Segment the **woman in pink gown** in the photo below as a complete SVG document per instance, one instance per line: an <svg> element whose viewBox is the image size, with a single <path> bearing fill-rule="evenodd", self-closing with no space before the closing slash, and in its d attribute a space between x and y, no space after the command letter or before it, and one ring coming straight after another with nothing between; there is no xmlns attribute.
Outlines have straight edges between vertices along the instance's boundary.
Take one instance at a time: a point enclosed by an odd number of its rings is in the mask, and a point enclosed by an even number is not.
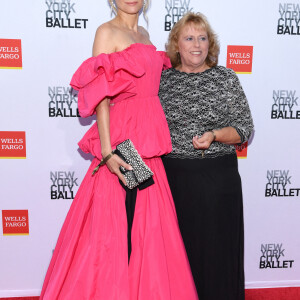
<svg viewBox="0 0 300 300"><path fill-rule="evenodd" d="M168 126L158 96L161 71L171 65L164 52L159 52L151 43L147 32L138 25L138 14L143 5L142 0L131 2L124 0L116 0L117 14L113 20L100 26L96 34L93 51L94 56L86 60L75 73L71 82L72 87L79 90L78 99L79 110L82 117L97 114L97 121L78 144L82 150L95 156L72 204L61 231L44 283L40 299L45 300L198 300L187 258L178 226L175 209L162 162L160 156L171 152L171 144ZM122 165L129 170L130 166L124 163L117 155L113 155L99 170L93 177L92 172L102 158L107 156L117 145L129 138L145 162L153 172L154 184L142 190L137 190L133 222L131 232L131 255L128 251L127 234L127 218L125 204L126 192L118 180L127 183L118 169Z"/></svg>

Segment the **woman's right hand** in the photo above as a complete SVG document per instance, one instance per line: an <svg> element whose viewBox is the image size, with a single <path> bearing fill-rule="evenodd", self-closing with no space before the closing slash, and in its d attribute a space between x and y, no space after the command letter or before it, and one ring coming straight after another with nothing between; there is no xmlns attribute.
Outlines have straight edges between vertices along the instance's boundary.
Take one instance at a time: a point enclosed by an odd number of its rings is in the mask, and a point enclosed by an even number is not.
<svg viewBox="0 0 300 300"><path fill-rule="evenodd" d="M120 170L121 165L122 166L127 170L132 170L132 166L128 164L124 161L117 155L113 155L106 163L106 165L110 171L112 173L118 176L118 177L126 187L127 185L126 181Z"/></svg>

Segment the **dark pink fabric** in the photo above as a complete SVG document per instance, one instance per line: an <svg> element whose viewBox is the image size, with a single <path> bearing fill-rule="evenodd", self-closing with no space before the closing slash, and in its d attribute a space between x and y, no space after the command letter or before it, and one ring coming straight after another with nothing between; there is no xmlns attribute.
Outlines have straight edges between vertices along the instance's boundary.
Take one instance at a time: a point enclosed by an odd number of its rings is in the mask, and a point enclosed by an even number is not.
<svg viewBox="0 0 300 300"><path fill-rule="evenodd" d="M154 174L155 184L143 190L138 190L132 230L132 251L129 264L127 250L127 222L125 204L125 191L121 186L117 177L103 165L93 177L91 172L99 162L101 151L97 126L92 126L80 143L80 148L99 157L94 159L82 183L72 204L61 231L45 280L40 299L47 300L198 300L197 295L178 225L175 209L162 162L158 156L171 151L170 137L167 125L157 94L162 69L169 66L169 62L164 53L156 51L154 46L135 44L123 51L89 59L81 66L72 79L72 85L79 89L79 105L86 116L94 113L95 107L105 97L111 97L112 104L110 113L111 127L111 138L113 146L125 139L130 138ZM115 87L115 82L119 82L121 87Z"/></svg>
<svg viewBox="0 0 300 300"><path fill-rule="evenodd" d="M246 295L245 299L248 300L296 300L300 299L300 287L291 287L287 288L275 288L253 289L246 289ZM15 298L0 298L3 300L37 300L40 298L38 297L19 297Z"/></svg>
<svg viewBox="0 0 300 300"><path fill-rule="evenodd" d="M170 62L165 53L161 51L157 51L153 45L133 44L123 51L109 54L100 54L99 56L90 58L83 63L75 73L71 81L72 87L78 90L78 104L80 115L86 117L95 114L95 108L105 97L111 98L110 125L111 142L113 147L127 139L131 139L139 153L144 158L148 158L162 155L171 152L171 143L169 131L166 119L158 97L158 93L161 71L171 66ZM97 125L96 122L86 134L79 143L79 147L86 153L90 153L100 159L102 158Z"/></svg>

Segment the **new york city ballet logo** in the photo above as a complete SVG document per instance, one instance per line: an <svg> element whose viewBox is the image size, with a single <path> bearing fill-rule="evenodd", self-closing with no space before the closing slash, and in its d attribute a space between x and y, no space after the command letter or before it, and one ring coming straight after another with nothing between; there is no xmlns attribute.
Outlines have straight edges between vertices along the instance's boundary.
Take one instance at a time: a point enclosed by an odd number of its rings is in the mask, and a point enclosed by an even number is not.
<svg viewBox="0 0 300 300"><path fill-rule="evenodd" d="M3 231L3 235L29 235L29 225L28 210L2 210L2 219Z"/></svg>
<svg viewBox="0 0 300 300"><path fill-rule="evenodd" d="M271 109L271 119L300 119L300 110L298 110L298 98L296 90L273 90L273 101Z"/></svg>
<svg viewBox="0 0 300 300"><path fill-rule="evenodd" d="M291 188L292 181L291 179L292 177L289 170L268 170L267 173L267 180L265 192L265 197L299 197L300 193L300 188Z"/></svg>
<svg viewBox="0 0 300 300"><path fill-rule="evenodd" d="M50 191L51 199L54 200L65 199L63 200L73 199L76 193L75 189L75 187L77 191L78 184L77 182L78 178L75 177L75 172L55 171L54 172L50 172L50 176L51 184Z"/></svg>
<svg viewBox="0 0 300 300"><path fill-rule="evenodd" d="M81 29L86 29L87 25L88 19L84 18L76 18L75 1L67 0L45 0L46 8L46 27L57 28Z"/></svg>
<svg viewBox="0 0 300 300"><path fill-rule="evenodd" d="M21 40L19 39L0 39L0 69L22 69L22 55Z"/></svg>
<svg viewBox="0 0 300 300"><path fill-rule="evenodd" d="M252 73L253 51L253 46L240 46L228 45L227 48L227 60L226 67L229 68L233 69L237 74L250 74Z"/></svg>
<svg viewBox="0 0 300 300"><path fill-rule="evenodd" d="M300 35L300 4L298 3L279 3L279 16L277 26L277 34L280 35Z"/></svg>
<svg viewBox="0 0 300 300"><path fill-rule="evenodd" d="M165 6L166 12L164 26L164 30L166 31L170 31L175 24L177 22L178 22L181 17L188 12L192 11L193 8L190 7L190 4L191 0L165 0Z"/></svg>
<svg viewBox="0 0 300 300"><path fill-rule="evenodd" d="M26 145L25 132L23 131L0 131L0 158L5 159L25 159L26 157Z"/></svg>
<svg viewBox="0 0 300 300"><path fill-rule="evenodd" d="M293 266L294 260L287 260L285 257L285 250L282 243L278 243L274 244L270 243L271 244L261 244L261 254L259 266L260 269L275 269L288 268L292 268Z"/></svg>
<svg viewBox="0 0 300 300"><path fill-rule="evenodd" d="M239 158L246 159L247 157L248 142L244 142L246 143L240 144L235 145L237 157Z"/></svg>
<svg viewBox="0 0 300 300"><path fill-rule="evenodd" d="M80 117L79 112L77 106L77 95L72 88L68 87L56 86L51 86L53 87L48 87L48 94L49 98L48 109L48 113L49 117Z"/></svg>

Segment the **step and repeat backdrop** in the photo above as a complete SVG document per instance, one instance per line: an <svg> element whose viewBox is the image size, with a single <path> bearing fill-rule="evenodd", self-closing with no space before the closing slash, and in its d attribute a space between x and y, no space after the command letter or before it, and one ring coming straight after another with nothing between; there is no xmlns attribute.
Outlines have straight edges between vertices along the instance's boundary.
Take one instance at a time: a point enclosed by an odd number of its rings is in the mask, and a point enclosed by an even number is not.
<svg viewBox="0 0 300 300"><path fill-rule="evenodd" d="M0 297L13 296L39 295L45 274L61 227L67 212L92 158L79 150L77 143L95 120L91 118L83 119L78 115L76 95L70 93L69 83L72 75L83 60L91 56L94 35L98 26L112 17L108 0L42 0L36 1L0 0L0 100L1 115L0 120L0 213L2 221L0 227ZM299 55L300 51L300 2L281 2L276 0L254 1L216 0L153 0L148 12L148 25L141 14L140 24L148 28L153 44L163 51L170 29L188 11L203 12L220 38L221 49L219 64L235 69L243 86L251 108L255 125L255 131L248 145L238 146L239 166L243 184L245 221L245 256L246 288L290 286L300 286L300 161L299 157L300 105Z"/></svg>

